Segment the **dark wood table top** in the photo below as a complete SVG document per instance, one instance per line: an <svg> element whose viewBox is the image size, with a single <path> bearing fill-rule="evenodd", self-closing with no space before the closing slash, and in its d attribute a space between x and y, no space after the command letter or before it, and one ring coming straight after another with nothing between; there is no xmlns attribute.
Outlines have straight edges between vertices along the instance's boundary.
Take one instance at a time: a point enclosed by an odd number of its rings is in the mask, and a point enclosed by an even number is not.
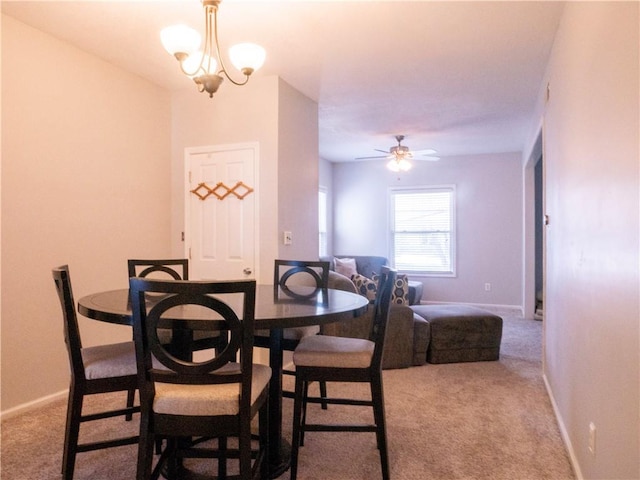
<svg viewBox="0 0 640 480"><path fill-rule="evenodd" d="M257 285L256 296L255 329L285 328L319 324L335 321L334 315L344 313L353 312L355 316L362 314L367 308L368 300L360 295L340 290L328 289L306 298L313 290L308 287L295 287L295 297L289 296L280 289L274 291L274 285ZM126 325L132 325L132 314L128 288L95 293L80 298L78 302L78 312L85 317L105 322ZM197 313L187 307L181 307L181 312L172 312L172 317L197 319Z"/></svg>

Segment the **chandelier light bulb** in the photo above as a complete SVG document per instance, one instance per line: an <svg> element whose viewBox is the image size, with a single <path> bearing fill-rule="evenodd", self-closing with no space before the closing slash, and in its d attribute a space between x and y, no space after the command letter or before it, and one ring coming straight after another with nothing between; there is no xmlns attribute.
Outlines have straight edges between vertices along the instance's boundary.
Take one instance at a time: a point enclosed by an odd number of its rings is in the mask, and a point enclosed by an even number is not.
<svg viewBox="0 0 640 480"><path fill-rule="evenodd" d="M197 31L185 25L180 24L167 27L162 30L160 34L162 44L169 53L174 56L181 54L191 55L199 49L201 42L201 36Z"/></svg>
<svg viewBox="0 0 640 480"><path fill-rule="evenodd" d="M264 48L258 45L251 43L243 43L232 46L229 50L229 57L235 68L247 75L249 75L260 68L261 68L265 61L266 57L266 52Z"/></svg>
<svg viewBox="0 0 640 480"><path fill-rule="evenodd" d="M182 68L185 73L192 78L205 74L215 74L217 69L217 62L215 58L205 55L200 51L192 54L182 61Z"/></svg>

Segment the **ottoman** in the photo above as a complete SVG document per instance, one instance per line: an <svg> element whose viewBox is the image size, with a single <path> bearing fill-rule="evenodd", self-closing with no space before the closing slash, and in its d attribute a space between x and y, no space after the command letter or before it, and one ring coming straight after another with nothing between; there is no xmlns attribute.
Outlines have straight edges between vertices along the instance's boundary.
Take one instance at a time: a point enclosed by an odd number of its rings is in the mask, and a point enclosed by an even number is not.
<svg viewBox="0 0 640 480"><path fill-rule="evenodd" d="M434 364L445 363L487 361L498 360L502 333L502 318L480 308L464 305L417 305L410 307L415 313L426 320L430 325L430 341L427 353L427 361Z"/></svg>

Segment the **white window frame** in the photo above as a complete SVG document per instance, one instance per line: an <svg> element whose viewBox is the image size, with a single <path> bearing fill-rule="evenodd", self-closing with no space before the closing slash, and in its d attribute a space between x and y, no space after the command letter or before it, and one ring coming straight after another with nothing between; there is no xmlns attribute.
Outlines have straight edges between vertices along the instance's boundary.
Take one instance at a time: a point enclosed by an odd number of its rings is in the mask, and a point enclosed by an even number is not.
<svg viewBox="0 0 640 480"><path fill-rule="evenodd" d="M389 259L394 267L405 273L415 276L456 277L456 189L455 185L438 185L436 186L410 187L394 187L389 189ZM396 215L395 202L395 196L404 194L439 193L446 192L450 194L449 211L449 246L448 250L449 260L449 269L443 270L424 268L405 268L396 265L395 246L396 241L395 220Z"/></svg>
<svg viewBox="0 0 640 480"><path fill-rule="evenodd" d="M329 224L328 208L329 204L328 199L328 192L327 187L319 187L318 200L318 227L319 235L318 239L319 257L328 256L328 222ZM323 200L323 195L324 197L324 203Z"/></svg>

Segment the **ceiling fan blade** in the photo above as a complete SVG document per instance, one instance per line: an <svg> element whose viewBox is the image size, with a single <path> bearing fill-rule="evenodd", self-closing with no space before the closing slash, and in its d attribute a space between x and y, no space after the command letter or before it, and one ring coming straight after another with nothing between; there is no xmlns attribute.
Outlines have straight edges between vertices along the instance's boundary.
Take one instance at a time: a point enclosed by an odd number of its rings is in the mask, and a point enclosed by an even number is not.
<svg viewBox="0 0 640 480"><path fill-rule="evenodd" d="M440 159L440 157L433 156L429 156L417 157L413 156L412 160L423 161L439 161Z"/></svg>
<svg viewBox="0 0 640 480"><path fill-rule="evenodd" d="M378 149L374 149L374 151L376 151L387 154L387 155L391 152L384 150Z"/></svg>
<svg viewBox="0 0 640 480"><path fill-rule="evenodd" d="M389 156L387 155L383 156L378 156L360 157L356 157L355 160L360 160L377 159L386 158Z"/></svg>
<svg viewBox="0 0 640 480"><path fill-rule="evenodd" d="M415 155L432 155L438 152L435 151L437 150L431 149L424 149L422 150L414 150L411 152Z"/></svg>

